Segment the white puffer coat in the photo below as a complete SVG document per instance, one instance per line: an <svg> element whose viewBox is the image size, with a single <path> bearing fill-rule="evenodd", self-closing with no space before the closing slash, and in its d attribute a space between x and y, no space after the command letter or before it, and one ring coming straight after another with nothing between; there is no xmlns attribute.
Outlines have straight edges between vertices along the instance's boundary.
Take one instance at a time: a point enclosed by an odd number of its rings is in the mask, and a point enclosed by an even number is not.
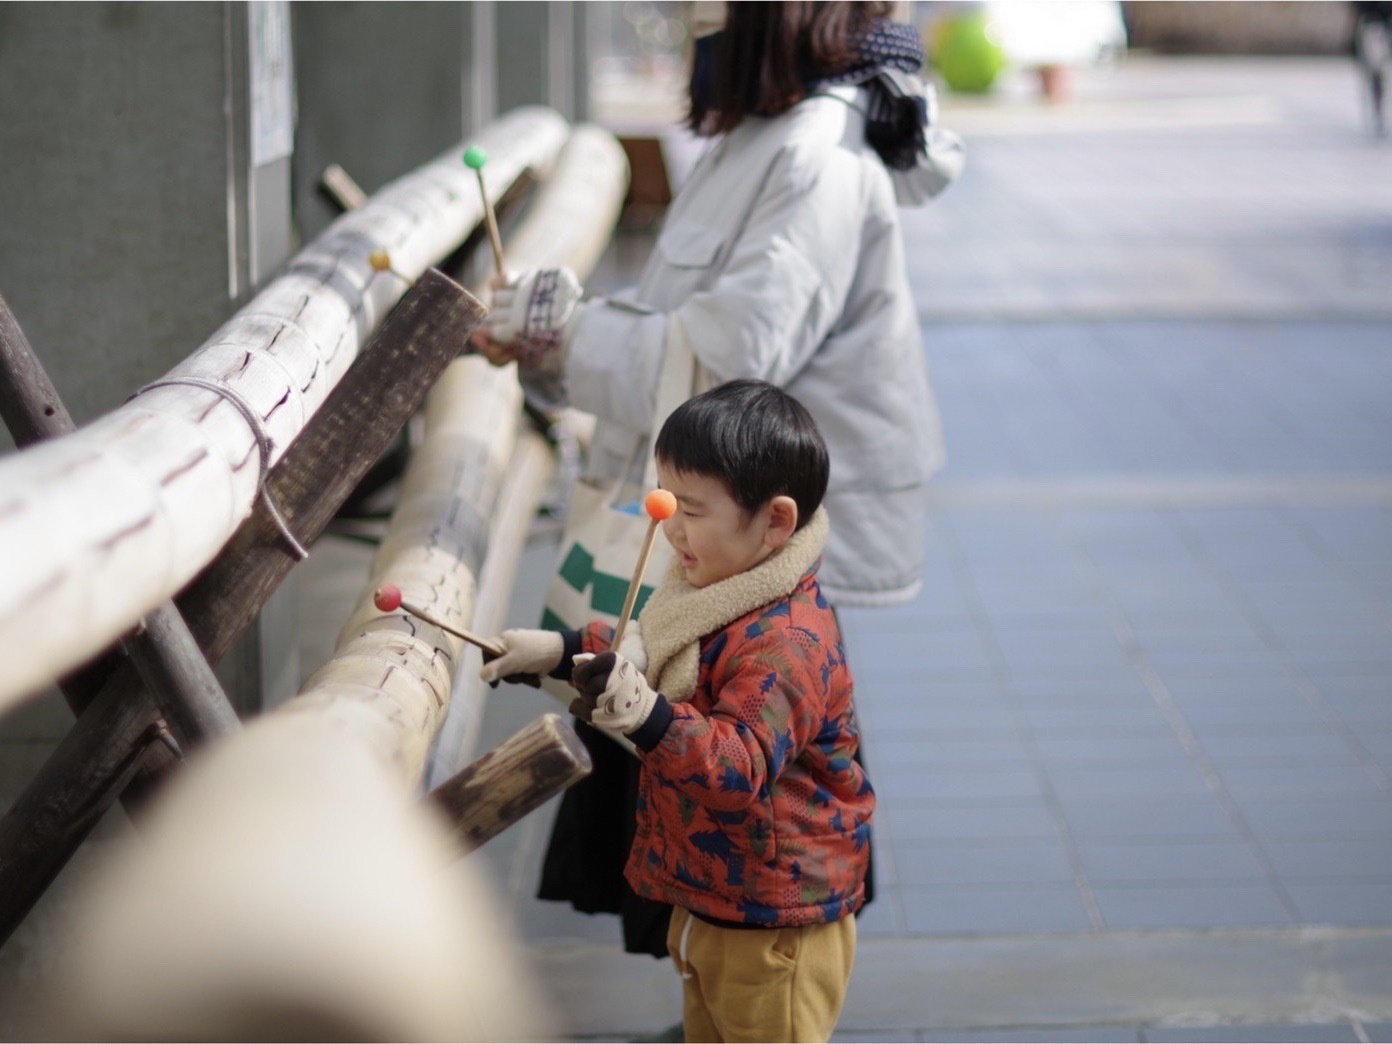
<svg viewBox="0 0 1392 1044"><path fill-rule="evenodd" d="M585 474L610 479L626 472L641 483L669 319L679 326L712 383L749 376L782 386L812 412L829 448L832 474L826 503L832 528L819 581L834 605L894 604L912 598L921 585L925 484L943 460L942 439L905 266L894 182L877 155L864 141L863 88L840 87L817 94L777 118L749 117L705 153L674 201L638 285L621 296L585 301L571 332L562 375L569 404L598 418ZM945 185L941 170L919 168L923 178L938 180L918 201Z"/></svg>

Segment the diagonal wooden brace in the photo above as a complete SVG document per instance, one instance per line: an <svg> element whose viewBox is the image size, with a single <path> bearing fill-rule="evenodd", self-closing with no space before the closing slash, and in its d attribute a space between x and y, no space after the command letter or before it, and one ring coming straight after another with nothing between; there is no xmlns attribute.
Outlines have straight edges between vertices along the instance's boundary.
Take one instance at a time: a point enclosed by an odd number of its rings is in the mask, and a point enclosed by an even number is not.
<svg viewBox="0 0 1392 1044"><path fill-rule="evenodd" d="M427 391L464 345L487 311L470 293L439 271L429 269L402 299L268 477L267 492L302 543L312 542L422 401ZM139 767L147 778L157 778L173 757L161 746L150 746L159 711L143 690L135 668L117 657L101 662L105 669L80 672L85 708L74 727L0 822L0 945L12 933ZM215 663L228 651L296 562L261 498L215 561L174 600L208 662ZM135 795L123 798L130 809Z"/></svg>
<svg viewBox="0 0 1392 1044"><path fill-rule="evenodd" d="M229 734L241 726L236 714L172 601L166 601L147 614L144 627L123 639L120 646L130 658L176 736L186 748L213 737ZM0 413L19 447L70 433L76 428L57 391L2 297L0 297ZM60 686L76 714L86 705L78 693L81 684ZM119 654L107 653L105 668L110 670Z"/></svg>

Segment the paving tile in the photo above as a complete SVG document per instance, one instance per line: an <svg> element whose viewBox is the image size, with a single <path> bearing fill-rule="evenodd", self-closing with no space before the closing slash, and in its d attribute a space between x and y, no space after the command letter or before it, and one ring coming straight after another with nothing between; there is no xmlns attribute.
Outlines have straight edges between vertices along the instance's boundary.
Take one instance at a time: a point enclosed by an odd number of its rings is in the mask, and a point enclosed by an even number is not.
<svg viewBox="0 0 1392 1044"><path fill-rule="evenodd" d="M1085 841L1078 844L1079 860L1088 880L1098 887L1125 884L1155 883L1159 885L1225 881L1265 882L1266 871L1259 857L1246 842L1237 840L1217 840L1162 843Z"/></svg>
<svg viewBox="0 0 1392 1044"><path fill-rule="evenodd" d="M906 934L906 929L901 909L899 888L897 884L884 881L877 872L876 897L857 914L857 934L862 937L873 938L897 937ZM875 859L881 859L878 851Z"/></svg>
<svg viewBox="0 0 1392 1044"><path fill-rule="evenodd" d="M1033 745L1046 768L1054 764L1078 767L1138 762L1155 763L1189 761L1190 755L1180 738L1168 724L1125 727L1091 727L1064 731L1034 731L1032 738Z"/></svg>
<svg viewBox="0 0 1392 1044"><path fill-rule="evenodd" d="M995 732L946 736L939 730L931 730L925 734L877 733L874 741L875 759L902 766L1016 766L1027 763L1028 751L1016 731L1012 728Z"/></svg>
<svg viewBox="0 0 1392 1044"><path fill-rule="evenodd" d="M915 1031L897 1030L844 1030L835 1029L828 1040L833 1044L900 1044L900 1042L913 1042L921 1040Z"/></svg>
<svg viewBox="0 0 1392 1044"><path fill-rule="evenodd" d="M1386 773L1392 773L1392 727L1362 727L1357 731L1356 741L1362 749L1368 751Z"/></svg>
<svg viewBox="0 0 1392 1044"><path fill-rule="evenodd" d="M979 843L936 841L894 842L894 856L903 887L933 886L1022 885L1073 885L1074 878L1067 852L1062 842L1057 840L996 841Z"/></svg>
<svg viewBox="0 0 1392 1044"><path fill-rule="evenodd" d="M886 732L904 733L909 731L929 735L944 735L966 731L1010 733L1016 728L1014 715L991 690L981 686L945 686L938 690L918 693L917 698L907 693L893 693L885 687L864 713L867 723L868 742L874 742L874 735Z"/></svg>
<svg viewBox="0 0 1392 1044"><path fill-rule="evenodd" d="M1339 761L1317 760L1296 756L1283 763L1264 761L1230 761L1220 768L1219 774L1226 789L1238 800L1288 795L1300 797L1313 797L1323 795L1366 795L1376 792L1378 781L1362 766L1349 759Z"/></svg>
<svg viewBox="0 0 1392 1044"><path fill-rule="evenodd" d="M1033 666L1096 667L1114 667L1124 665L1129 661L1110 631L1097 628L1084 631L1058 630L993 630L993 642L1003 660L1012 667L1021 668Z"/></svg>
<svg viewBox="0 0 1392 1044"><path fill-rule="evenodd" d="M991 1029L944 1033L940 1032L921 1032L917 1040L937 1044L1024 1044L1103 1044L1141 1041L1138 1027L1130 1025L1100 1026L1055 1026L1051 1025L1013 1029Z"/></svg>
<svg viewBox="0 0 1392 1044"><path fill-rule="evenodd" d="M1009 679L1009 690L1023 702L1048 703L1105 703L1127 699L1149 704L1153 698L1143 679L1129 666L1126 671L1095 675L1081 671L1051 672L1011 672Z"/></svg>
<svg viewBox="0 0 1392 1044"><path fill-rule="evenodd" d="M1089 931L1092 926L1085 904L1076 889L1070 886L1032 886L1010 885L997 888L923 887L902 889L907 929L910 933L933 935L1021 934Z"/></svg>
<svg viewBox="0 0 1392 1044"><path fill-rule="evenodd" d="M1273 652L1265 638L1250 628L1208 628L1188 632L1151 630L1137 638L1149 659L1159 666L1178 666L1188 663L1207 663L1219 658L1230 658L1243 653L1254 659L1263 660L1272 656Z"/></svg>
<svg viewBox="0 0 1392 1044"><path fill-rule="evenodd" d="M1327 723L1327 715L1298 691L1273 685L1267 693L1252 695L1245 685L1231 692L1222 692L1222 685L1206 686L1209 692L1196 692L1181 681L1170 678L1167 683L1174 701L1184 718L1197 732L1208 726L1239 726L1268 727L1276 725L1313 728Z"/></svg>
<svg viewBox="0 0 1392 1044"><path fill-rule="evenodd" d="M1325 704L1339 719L1359 732L1369 726L1392 727L1392 689L1384 693L1332 693L1323 696Z"/></svg>
<svg viewBox="0 0 1392 1044"><path fill-rule="evenodd" d="M1154 702L1147 699L1134 699L1097 704L1052 701L1033 697L1022 697L1019 701L1020 713L1035 732L1062 732L1068 735L1082 728L1098 728L1124 734L1140 729L1155 728L1166 725L1166 718Z"/></svg>
<svg viewBox="0 0 1392 1044"><path fill-rule="evenodd" d="M1326 883L1317 883L1301 880L1283 880L1285 889L1298 910L1304 922L1310 924L1355 926L1392 924L1392 875L1374 880L1344 880Z"/></svg>
<svg viewBox="0 0 1392 1044"><path fill-rule="evenodd" d="M1101 766L1057 766L1049 768L1048 777L1051 785L1065 806L1076 800L1128 798L1142 801L1159 799L1203 802L1211 794L1208 785L1192 763L1181 761L1150 762L1135 761L1128 764Z"/></svg>
<svg viewBox="0 0 1392 1044"><path fill-rule="evenodd" d="M1012 804L990 803L973 804L909 805L898 806L886 802L877 810L875 823L885 827L896 841L936 840L1053 839L1059 836L1059 826L1043 802Z"/></svg>
<svg viewBox="0 0 1392 1044"><path fill-rule="evenodd" d="M1144 1029L1144 1040L1158 1044L1184 1044L1188 1042L1212 1042L1216 1044L1288 1044L1327 1042L1356 1042L1360 1039L1350 1022L1324 1024L1225 1025L1196 1027L1172 1027L1147 1025Z"/></svg>
<svg viewBox="0 0 1392 1044"><path fill-rule="evenodd" d="M1004 801L1016 803L1041 800L1043 795L1040 781L1034 771L1027 766L997 766L969 765L944 768L907 766L899 771L881 766L871 777L878 797L882 802L896 806L926 802L965 802Z"/></svg>
<svg viewBox="0 0 1392 1044"><path fill-rule="evenodd" d="M1231 838L1236 837L1236 827L1228 813L1214 799L1186 800L1163 798L1133 799L1110 797L1094 799L1073 799L1063 804L1063 815L1073 833L1081 841L1113 841L1125 839L1165 840Z"/></svg>
<svg viewBox="0 0 1392 1044"><path fill-rule="evenodd" d="M1367 793L1356 795L1291 796L1240 801L1241 814L1263 844L1275 840L1299 840L1312 844L1331 838L1392 835L1392 797L1371 790Z"/></svg>
<svg viewBox="0 0 1392 1044"><path fill-rule="evenodd" d="M1147 930L1163 928L1265 927L1291 925L1293 918L1269 883L1220 882L1161 887L1150 884L1130 886L1093 885L1093 893L1107 927L1111 930Z"/></svg>
<svg viewBox="0 0 1392 1044"><path fill-rule="evenodd" d="M1247 760L1280 761L1297 757L1334 761L1355 759L1356 753L1345 737L1337 733L1328 725L1298 726L1254 726L1245 721L1228 727L1213 725L1197 729L1204 752L1219 765Z"/></svg>
<svg viewBox="0 0 1392 1044"><path fill-rule="evenodd" d="M1370 834L1360 837L1326 838L1316 845L1296 840L1270 840L1262 843L1262 848L1277 873L1289 883L1301 878L1348 879L1392 876L1392 834Z"/></svg>

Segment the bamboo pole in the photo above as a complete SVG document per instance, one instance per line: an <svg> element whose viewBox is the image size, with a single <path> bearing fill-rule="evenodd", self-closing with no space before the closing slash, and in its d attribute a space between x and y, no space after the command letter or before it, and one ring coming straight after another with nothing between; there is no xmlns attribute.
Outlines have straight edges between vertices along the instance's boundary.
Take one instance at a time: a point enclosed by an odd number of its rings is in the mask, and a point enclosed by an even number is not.
<svg viewBox="0 0 1392 1044"><path fill-rule="evenodd" d="M403 294L406 282L454 251L483 217L477 187L457 148L381 190L363 208L343 215L165 380L211 382L225 389L224 394L185 384L159 385L74 433L0 459L0 656L0 713L111 644L206 565L246 516L257 495L261 473L275 464L357 355L361 341ZM549 169L570 128L550 109L521 109L491 124L476 140L490 153L495 191L512 182L525 168ZM368 259L377 250L388 252L393 272L377 272Z"/></svg>
<svg viewBox="0 0 1392 1044"><path fill-rule="evenodd" d="M612 135L595 125L579 124L558 157L552 177L543 183L530 207L527 220L511 234L506 246L509 264L517 270L565 263L584 280L597 265L619 216L628 179L627 157ZM521 456L513 479L520 488L511 514L495 514L496 529L490 538L499 553L489 555L476 600L465 617L479 633L496 634L501 629L511 594L517 561L526 539L526 520L531 518L554 467L554 454ZM477 653L469 668L456 673L450 713L430 762L429 783L435 787L473 760L488 687L479 680Z"/></svg>
<svg viewBox="0 0 1392 1044"><path fill-rule="evenodd" d="M235 737L196 753L141 822L141 843L123 846L90 866L85 886L75 889L55 951L38 956L15 1040L273 1040L486 1041L559 1039L558 1024L541 996L480 866L464 859L439 814L417 802L397 771L338 721L301 711L260 717Z"/></svg>

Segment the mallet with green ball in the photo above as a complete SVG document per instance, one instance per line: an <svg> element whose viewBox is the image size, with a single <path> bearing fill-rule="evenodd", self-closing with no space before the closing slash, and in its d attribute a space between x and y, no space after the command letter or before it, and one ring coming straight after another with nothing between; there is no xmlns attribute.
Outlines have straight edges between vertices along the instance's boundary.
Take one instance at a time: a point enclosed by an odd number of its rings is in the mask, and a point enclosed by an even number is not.
<svg viewBox="0 0 1392 1044"><path fill-rule="evenodd" d="M469 168L474 170L477 175L485 212L486 225L495 260L495 272L501 278L505 278L505 272L502 247L495 211L487 193L483 177L483 168L487 161L487 154L481 147L471 146L464 152L464 162Z"/></svg>

